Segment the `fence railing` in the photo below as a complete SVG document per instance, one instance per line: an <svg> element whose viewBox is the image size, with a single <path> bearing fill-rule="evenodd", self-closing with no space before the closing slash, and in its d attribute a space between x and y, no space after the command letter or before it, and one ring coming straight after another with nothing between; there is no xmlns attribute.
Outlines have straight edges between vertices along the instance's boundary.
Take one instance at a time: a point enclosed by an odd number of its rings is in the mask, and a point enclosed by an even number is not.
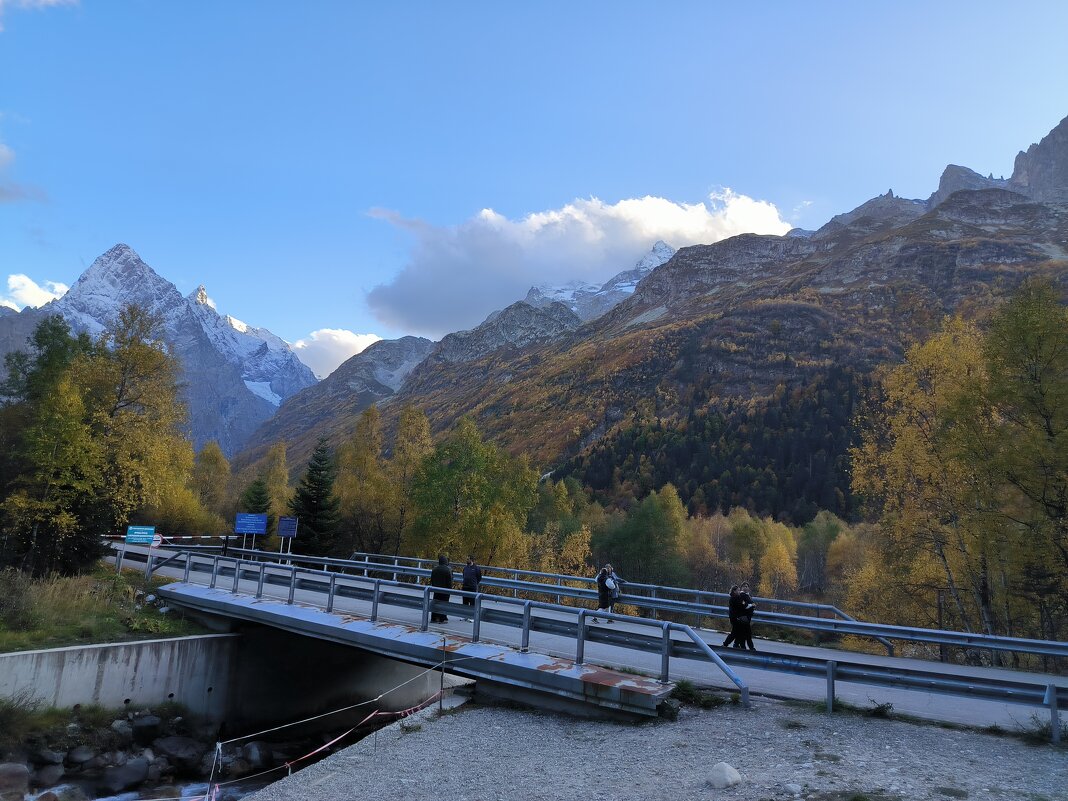
<svg viewBox="0 0 1068 801"><path fill-rule="evenodd" d="M371 602L370 620L377 621L382 604L421 610L421 629L426 630L432 612L472 617L472 641L478 641L484 622L520 628L520 649L527 648L532 630L575 638L575 662L582 664L585 643L590 640L635 650L659 652L662 656L661 679L666 681L671 657L713 662L747 698L749 690L729 665L826 679L828 711L833 708L836 682L844 681L1048 708L1052 741L1060 742L1059 708L1068 708L1068 688L1056 684L979 675L969 676L852 661L844 654L834 660L723 649L722 656L687 625L647 618L597 613L597 617L629 622L645 630L659 630L659 635L609 629L588 623L591 610L504 595L429 587L399 580L400 575L426 575L426 569L398 566L398 580L340 572L339 567L364 569L364 563L315 557L293 557L294 564L281 564L265 552L248 551L228 557L187 551L165 557L137 554L146 561L146 575L164 564L183 563L183 579L189 583L198 572L209 576L209 587L217 587L221 577L233 578L227 590L237 593L243 580L256 580L255 597L263 597L265 585L279 585L287 590L287 603L294 603L297 590L324 593L326 611L332 611L338 596ZM551 594L574 592L570 597L590 597L591 591L518 580L489 579L506 587ZM892 635L918 638L942 635L965 638L952 643L970 642L967 638L985 635L903 628ZM896 628L852 621L823 620L823 624L862 628L848 631L868 636ZM1010 650L1022 649L1021 642L1048 647L1053 654L1063 656L1068 644L996 638L1010 642L995 644ZM474 600L474 607L433 600L434 591ZM534 615L535 611L553 612L553 616ZM320 565L312 569L301 562ZM988 641L978 647L991 648Z"/></svg>
<svg viewBox="0 0 1068 801"><path fill-rule="evenodd" d="M944 645L983 650L1024 653L1054 658L1068 658L1068 642L1006 637L976 633L861 622L830 606L757 597L758 602L814 609L835 609L840 618L765 611L758 612L760 621L770 624L844 636L849 635L871 638L888 645L894 640ZM520 576L506 578L488 574L484 567L483 585L511 592L515 598L522 592L551 596L558 601L566 598L589 601L596 600L595 579L512 569L494 568ZM677 600L659 595L638 595L631 592L632 584L624 583L625 590L617 602L643 609L698 617L729 618L728 606L702 601ZM401 561L418 562L421 566L296 555L286 555L287 560L343 570L355 570L367 574L384 571L396 581L401 575L422 580L430 575L430 569L421 565L437 565L436 561L399 557ZM277 560L277 554L260 551L231 549L231 553L247 559ZM695 596L716 600L727 599L725 594L690 590L680 590ZM679 588L634 585L642 589L674 591ZM529 580L530 577L555 579L558 583L552 584ZM584 585L591 588L567 586L564 581Z"/></svg>

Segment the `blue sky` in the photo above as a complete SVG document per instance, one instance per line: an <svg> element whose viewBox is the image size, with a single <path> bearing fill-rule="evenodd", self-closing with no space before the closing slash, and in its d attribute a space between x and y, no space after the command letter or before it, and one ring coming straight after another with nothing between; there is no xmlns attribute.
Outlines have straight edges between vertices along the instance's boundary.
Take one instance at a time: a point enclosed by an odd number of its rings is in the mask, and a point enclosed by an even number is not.
<svg viewBox="0 0 1068 801"><path fill-rule="evenodd" d="M70 285L95 257L123 241L186 294L203 282L219 310L305 345L310 358L336 361L368 341L355 336L439 335L476 324L489 312L521 297L531 283L605 279L635 262L660 237L677 246L751 230L777 232L794 225L813 228L890 187L899 195L927 198L947 162L1008 176L1016 152L1042 137L1068 113L1068 3L773 3L653 2L421 3L119 0L0 0L0 298L19 307L55 285Z"/></svg>

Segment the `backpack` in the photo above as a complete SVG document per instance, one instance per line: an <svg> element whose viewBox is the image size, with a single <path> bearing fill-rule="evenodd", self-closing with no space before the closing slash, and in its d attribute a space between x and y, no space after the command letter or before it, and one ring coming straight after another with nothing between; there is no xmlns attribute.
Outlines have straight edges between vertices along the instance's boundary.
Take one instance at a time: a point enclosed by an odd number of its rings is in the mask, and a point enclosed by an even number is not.
<svg viewBox="0 0 1068 801"><path fill-rule="evenodd" d="M605 586L610 592L613 599L620 597L620 589L618 581L614 579L611 576L606 579Z"/></svg>

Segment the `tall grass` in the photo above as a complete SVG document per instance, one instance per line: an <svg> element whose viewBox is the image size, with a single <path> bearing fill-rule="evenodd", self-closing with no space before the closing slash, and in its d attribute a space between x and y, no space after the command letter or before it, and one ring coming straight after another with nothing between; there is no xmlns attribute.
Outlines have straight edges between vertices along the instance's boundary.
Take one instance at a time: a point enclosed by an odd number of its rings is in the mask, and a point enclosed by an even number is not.
<svg viewBox="0 0 1068 801"><path fill-rule="evenodd" d="M15 570L0 571L0 652L124 640L156 636L176 636L198 632L197 628L178 617L161 615L151 606L138 604L138 592L151 591L159 582L149 585L136 573L119 574L104 565L92 573L70 577L53 576L32 580Z"/></svg>

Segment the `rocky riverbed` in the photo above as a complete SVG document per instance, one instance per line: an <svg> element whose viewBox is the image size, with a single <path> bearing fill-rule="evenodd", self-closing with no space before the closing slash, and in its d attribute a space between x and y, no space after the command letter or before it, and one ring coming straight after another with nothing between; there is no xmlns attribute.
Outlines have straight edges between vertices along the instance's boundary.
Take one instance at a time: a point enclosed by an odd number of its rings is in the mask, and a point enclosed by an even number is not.
<svg viewBox="0 0 1068 801"><path fill-rule="evenodd" d="M210 777L225 784L218 801L240 798L274 776L270 776L251 786L241 780L275 768L321 744L322 739L287 742L250 741L223 746L219 755L215 755L216 727L201 725L180 715L155 714L149 709L115 718L109 724L92 726L76 721L46 735L35 735L21 747L0 754L0 801L83 801L132 793L131 798L184 798L189 784L201 783Z"/></svg>
<svg viewBox="0 0 1068 801"><path fill-rule="evenodd" d="M399 723L249 797L246 801L393 801L589 801L634 801L638 799L744 801L806 799L810 801L897 801L957 799L1055 801L1068 800L1068 749L1006 736L844 713L829 716L811 708L757 697L749 710L728 704L715 709L683 708L677 721L621 724L469 704L439 716L434 707Z"/></svg>

